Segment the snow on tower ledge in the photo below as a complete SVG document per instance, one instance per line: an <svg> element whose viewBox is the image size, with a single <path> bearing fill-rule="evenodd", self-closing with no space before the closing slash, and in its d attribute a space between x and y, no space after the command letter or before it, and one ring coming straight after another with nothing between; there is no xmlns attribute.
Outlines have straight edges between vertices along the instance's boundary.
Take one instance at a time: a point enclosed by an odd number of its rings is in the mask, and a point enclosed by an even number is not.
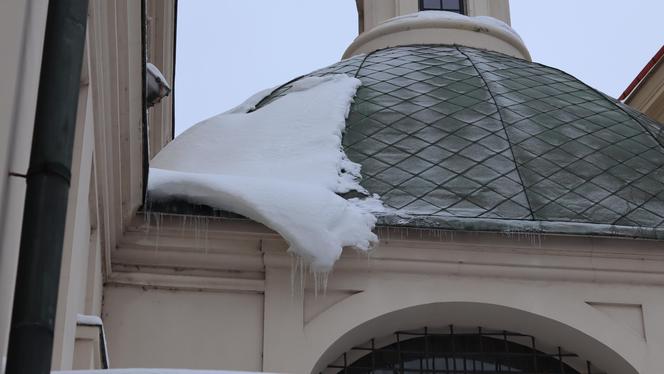
<svg viewBox="0 0 664 374"><path fill-rule="evenodd" d="M495 18L487 16L480 16L472 17L452 12L442 11L421 11L386 20L375 27L361 34L352 42L343 55L344 59L359 54L368 53L385 48L398 46L427 44L436 45L459 45L499 52L522 59L531 60L530 53L518 33L507 24Z"/></svg>
<svg viewBox="0 0 664 374"><path fill-rule="evenodd" d="M329 271L342 252L342 247L354 247L366 252L378 242L373 230L376 220L367 207L376 209L375 198L346 200L337 194L353 191L367 193L359 184L360 165L349 161L342 149L341 140L351 103L361 81L344 75L332 75L324 77L310 77L296 81L288 94L256 111L246 112L259 101L261 95L254 95L239 107L201 122L190 128L165 147L151 162L148 191L150 201L166 201L175 198L243 215L267 226L281 234L290 246L290 251L302 257L314 271Z"/></svg>

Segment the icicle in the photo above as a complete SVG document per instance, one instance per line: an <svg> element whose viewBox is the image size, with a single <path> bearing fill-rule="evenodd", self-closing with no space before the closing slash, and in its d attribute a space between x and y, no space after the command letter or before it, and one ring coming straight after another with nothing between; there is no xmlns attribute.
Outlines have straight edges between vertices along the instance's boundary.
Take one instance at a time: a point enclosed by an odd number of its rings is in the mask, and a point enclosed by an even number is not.
<svg viewBox="0 0 664 374"><path fill-rule="evenodd" d="M205 254L208 254L208 241L209 225L209 221L208 217L205 217L204 220L204 248Z"/></svg>
<svg viewBox="0 0 664 374"><path fill-rule="evenodd" d="M290 278L291 298L295 298L294 288L295 290L295 283L297 268L297 260L295 256L291 254Z"/></svg>
<svg viewBox="0 0 664 374"><path fill-rule="evenodd" d="M202 249L203 249L202 240L202 217L198 216L197 215L196 222L196 244L197 248Z"/></svg>
<svg viewBox="0 0 664 374"><path fill-rule="evenodd" d="M317 298L320 291L325 295L326 295L328 280L330 271L311 271L314 282L314 297Z"/></svg>
<svg viewBox="0 0 664 374"><path fill-rule="evenodd" d="M314 288L314 298L316 298L317 300L318 295L319 283L320 281L318 272L313 272Z"/></svg>
<svg viewBox="0 0 664 374"><path fill-rule="evenodd" d="M304 295L305 279L305 274L306 264L301 257L291 253L291 294L292 298L300 297ZM299 282L299 287L295 287L298 280Z"/></svg>
<svg viewBox="0 0 664 374"><path fill-rule="evenodd" d="M155 224L156 228L155 243L154 251L158 251L159 247L159 241L161 233L161 223L162 215L159 213L154 213L155 215Z"/></svg>
<svg viewBox="0 0 664 374"><path fill-rule="evenodd" d="M145 235L149 234L150 228L150 224L151 224L150 220L150 216L152 211L151 207L151 203L152 202L148 201L146 208L144 211L144 223L146 227L145 233L147 234Z"/></svg>
<svg viewBox="0 0 664 374"><path fill-rule="evenodd" d="M142 230L144 235L144 239L147 241L149 236L150 228L150 217L151 211L148 202L143 212L143 226Z"/></svg>
<svg viewBox="0 0 664 374"><path fill-rule="evenodd" d="M200 248L199 243L199 218L198 216L194 216L194 231L193 229L194 237L194 244L195 248Z"/></svg>
<svg viewBox="0 0 664 374"><path fill-rule="evenodd" d="M322 286L323 294L326 295L327 288L328 286L329 272L326 272L322 274L323 278L323 282Z"/></svg>
<svg viewBox="0 0 664 374"><path fill-rule="evenodd" d="M150 230L151 222L150 215L151 217L151 212L149 211L145 211L144 214L144 218L146 229L145 231L146 235L149 234Z"/></svg>

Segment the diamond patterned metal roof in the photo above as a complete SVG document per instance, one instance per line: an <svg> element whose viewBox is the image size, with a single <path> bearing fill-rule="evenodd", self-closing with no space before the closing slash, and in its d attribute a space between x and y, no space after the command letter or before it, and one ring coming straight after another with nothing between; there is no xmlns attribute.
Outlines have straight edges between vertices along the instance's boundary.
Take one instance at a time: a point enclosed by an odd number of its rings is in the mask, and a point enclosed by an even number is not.
<svg viewBox="0 0 664 374"><path fill-rule="evenodd" d="M351 109L343 142L348 158L362 165L363 184L370 192L379 194L390 212L379 219L382 224L448 229L551 232L590 235L616 235L664 239L664 127L625 105L594 90L566 73L553 68L493 52L458 46L407 46L390 48L351 58L310 74L314 76L343 73L357 77L363 82ZM291 86L286 83L258 104L259 108L283 96Z"/></svg>

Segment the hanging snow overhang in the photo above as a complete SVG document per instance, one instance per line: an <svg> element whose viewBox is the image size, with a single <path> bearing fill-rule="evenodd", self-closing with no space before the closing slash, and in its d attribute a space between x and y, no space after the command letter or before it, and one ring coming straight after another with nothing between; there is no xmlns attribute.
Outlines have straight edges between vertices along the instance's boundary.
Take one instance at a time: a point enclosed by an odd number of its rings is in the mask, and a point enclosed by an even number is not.
<svg viewBox="0 0 664 374"><path fill-rule="evenodd" d="M290 93L256 111L249 111L266 93L256 95L237 108L199 123L186 131L166 147L152 160L148 188L149 204L172 200L176 198L244 215L279 232L290 243L290 251L302 257L314 270L329 271L344 247L349 246L368 251L377 240L372 231L376 219L365 207L367 200L345 199L337 194L355 191L366 196L366 192L359 184L360 165L348 161L341 147L341 138L354 95L361 82L357 79L341 74L322 77L309 77L292 83Z"/></svg>

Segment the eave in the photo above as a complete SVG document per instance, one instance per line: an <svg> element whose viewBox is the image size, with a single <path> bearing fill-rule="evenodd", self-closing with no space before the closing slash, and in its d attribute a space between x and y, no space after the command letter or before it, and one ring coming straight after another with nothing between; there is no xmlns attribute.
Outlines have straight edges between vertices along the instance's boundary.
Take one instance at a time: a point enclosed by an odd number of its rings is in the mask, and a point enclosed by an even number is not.
<svg viewBox="0 0 664 374"><path fill-rule="evenodd" d="M658 241L586 236L516 234L405 228L401 227L381 226L376 231L381 241L380 246L367 257L349 248L345 250L330 276L338 274L370 272L492 277L540 281L574 281L596 283L623 283L653 285L664 285L664 249ZM288 245L279 235L262 225L249 220L166 214L153 214L149 221L140 215L135 218L112 256L113 273L107 284L134 287L217 292L263 293L265 289L265 277L269 269L296 269L297 260L287 252Z"/></svg>

